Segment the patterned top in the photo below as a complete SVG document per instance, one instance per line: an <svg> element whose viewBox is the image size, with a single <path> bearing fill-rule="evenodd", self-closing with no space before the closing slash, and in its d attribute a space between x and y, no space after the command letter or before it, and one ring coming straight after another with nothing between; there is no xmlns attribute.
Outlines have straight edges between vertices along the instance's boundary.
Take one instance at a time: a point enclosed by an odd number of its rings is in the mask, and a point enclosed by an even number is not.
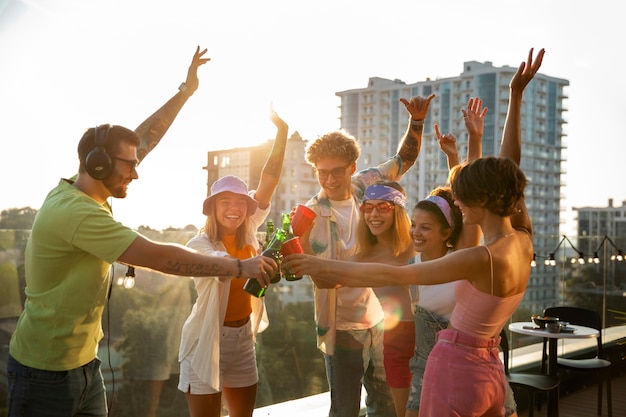
<svg viewBox="0 0 626 417"><path fill-rule="evenodd" d="M334 354L335 338L335 333L338 327L342 330L370 328L384 318L384 313L376 297L371 288L352 288L324 289L315 287L315 317L317 329L318 348L328 355ZM310 237L309 241L316 256L327 259L345 259L354 254L355 247L344 247L336 217L333 213L330 201L323 189L307 202L306 206L312 209L317 215ZM354 205L359 205L368 186L379 180L385 180L398 181L402 175L402 159L398 154L376 167L368 168L354 174L352 178L352 200ZM356 230L359 216L355 216L351 227ZM347 316L356 318L348 323L344 321ZM342 313L338 314L338 309L344 309ZM349 310L354 310L352 315Z"/></svg>

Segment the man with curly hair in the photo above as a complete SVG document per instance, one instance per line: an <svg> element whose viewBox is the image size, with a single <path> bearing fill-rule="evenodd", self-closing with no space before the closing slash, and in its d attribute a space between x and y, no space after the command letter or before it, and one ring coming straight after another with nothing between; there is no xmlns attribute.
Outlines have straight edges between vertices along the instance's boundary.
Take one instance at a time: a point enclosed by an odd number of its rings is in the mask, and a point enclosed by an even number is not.
<svg viewBox="0 0 626 417"><path fill-rule="evenodd" d="M307 162L313 166L322 190L305 204L317 214L315 223L303 236L305 251L324 259L346 259L354 254L360 204L367 186L379 180L398 181L414 163L419 153L424 123L430 102L435 97L433 93L427 98L413 96L410 100L400 99L410 115L407 129L396 154L380 165L356 172L356 163L360 154L360 148L355 138L345 131L335 131L324 134L311 143L306 152ZM323 289L315 287L315 313L318 341L318 347L324 355L331 398L329 417L357 417L359 413L362 384L367 389L367 416L395 416L393 401L386 380L383 362L383 310L372 288L343 288Z"/></svg>

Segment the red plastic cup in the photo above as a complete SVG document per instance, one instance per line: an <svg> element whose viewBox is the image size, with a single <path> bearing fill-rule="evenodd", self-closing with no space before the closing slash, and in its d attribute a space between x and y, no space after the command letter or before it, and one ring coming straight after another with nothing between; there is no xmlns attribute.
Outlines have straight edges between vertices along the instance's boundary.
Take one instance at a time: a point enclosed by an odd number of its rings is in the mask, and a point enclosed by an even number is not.
<svg viewBox="0 0 626 417"><path fill-rule="evenodd" d="M287 256L293 254L300 254L304 253L303 249L301 245L300 238L297 236L284 242L283 243L280 251L283 256Z"/></svg>
<svg viewBox="0 0 626 417"><path fill-rule="evenodd" d="M296 207L295 212L291 220L291 224L293 231L296 236L300 236L309 228L316 216L315 212L302 204L298 204Z"/></svg>

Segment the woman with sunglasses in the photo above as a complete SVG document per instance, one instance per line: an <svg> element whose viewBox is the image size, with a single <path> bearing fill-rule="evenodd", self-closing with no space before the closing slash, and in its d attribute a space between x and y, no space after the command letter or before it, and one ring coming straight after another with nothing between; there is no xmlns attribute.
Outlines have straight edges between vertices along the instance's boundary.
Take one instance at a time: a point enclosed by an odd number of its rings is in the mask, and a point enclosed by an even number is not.
<svg viewBox="0 0 626 417"><path fill-rule="evenodd" d="M410 220L405 208L407 198L404 190L397 182L380 180L366 188L360 208L361 215L358 222L356 252L352 260L364 262L379 262L394 265L405 265L415 255L409 234ZM384 311L383 354L383 362L386 375L386 382L390 389L397 416L404 416L411 379L409 368L409 360L413 356L415 333L410 298L407 286L386 286L373 289Z"/></svg>

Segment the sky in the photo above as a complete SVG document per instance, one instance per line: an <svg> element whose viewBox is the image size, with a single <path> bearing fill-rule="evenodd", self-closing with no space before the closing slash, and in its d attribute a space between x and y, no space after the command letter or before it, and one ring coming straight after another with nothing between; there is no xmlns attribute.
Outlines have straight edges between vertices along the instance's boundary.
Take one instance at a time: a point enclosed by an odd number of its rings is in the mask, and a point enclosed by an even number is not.
<svg viewBox="0 0 626 417"><path fill-rule="evenodd" d="M77 171L76 145L86 128L103 123L119 124L133 129L176 93L198 44L212 60L199 69L200 88L188 101L162 141L138 168L139 179L130 185L128 197L111 201L115 218L133 228L144 224L156 229L203 225L202 202L206 195L207 151L258 144L274 137L275 128L268 118L270 103L289 125L289 134L297 131L307 140L340 127L337 91L365 88L370 77L400 79L409 84L427 79L459 76L466 61L490 61L496 66L519 66L531 47L547 49L540 73L568 80L566 107L564 219L569 225L574 215L572 207L603 207L612 198L617 206L626 199L624 182L626 147L622 124L624 96L623 19L615 1L575 2L564 0L514 2L507 0L442 0L427 2L419 0L319 0L315 1L273 0L208 1L176 0L0 0L0 209L30 206L38 210L50 188Z"/></svg>

